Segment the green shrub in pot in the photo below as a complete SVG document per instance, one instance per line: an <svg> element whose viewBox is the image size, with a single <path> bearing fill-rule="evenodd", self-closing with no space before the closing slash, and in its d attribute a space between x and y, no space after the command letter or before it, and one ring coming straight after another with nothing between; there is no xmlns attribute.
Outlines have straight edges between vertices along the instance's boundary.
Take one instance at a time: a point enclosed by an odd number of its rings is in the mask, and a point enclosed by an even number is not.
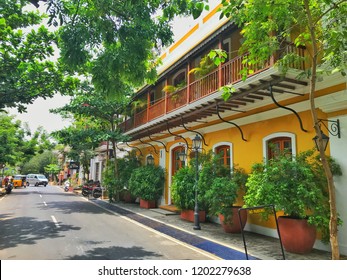
<svg viewBox="0 0 347 280"><path fill-rule="evenodd" d="M296 157L292 157L289 153L284 152L271 159L266 162L254 164L246 184L247 188L247 192L243 199L248 207L273 204L277 211L283 211L284 215L300 219L307 219L308 223L315 226L322 232L322 241L328 241L329 237L329 221L330 211L328 198L327 184L319 157L314 155L314 151L311 150L299 153ZM341 170L337 164L330 158L330 162L334 175L342 175ZM263 218L267 219L270 212L262 212Z"/></svg>
<svg viewBox="0 0 347 280"><path fill-rule="evenodd" d="M193 210L195 203L195 173L194 169L189 166L181 168L177 171L173 177L173 180L171 186L171 192L172 198L176 207L177 207L181 210Z"/></svg>
<svg viewBox="0 0 347 280"><path fill-rule="evenodd" d="M135 169L132 173L129 180L129 189L132 194L139 197L144 200L151 201L159 199L163 193L164 187L165 173L163 168L159 166L151 165L147 165L145 166L141 166Z"/></svg>

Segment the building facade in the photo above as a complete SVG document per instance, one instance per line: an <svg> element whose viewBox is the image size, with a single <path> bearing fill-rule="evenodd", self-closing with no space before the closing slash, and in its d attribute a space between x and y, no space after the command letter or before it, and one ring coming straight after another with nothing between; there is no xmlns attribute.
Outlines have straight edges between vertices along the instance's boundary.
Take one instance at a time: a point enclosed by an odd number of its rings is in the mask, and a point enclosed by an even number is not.
<svg viewBox="0 0 347 280"><path fill-rule="evenodd" d="M309 104L309 84L308 80L298 78L298 74L308 66L303 63L293 63L283 77L281 70L276 67L276 61L285 54L294 52L298 55L304 57L307 50L295 47L290 41L282 45L281 52L277 53L265 63L254 68L252 73L244 81L240 73L243 68L243 61L247 54L240 55L238 51L242 42L239 28L226 19L220 21L217 7L193 23L184 35L166 50L162 54L163 65L158 69L160 75L155 85L147 85L138 91L136 98L142 106L135 108L133 115L126 117L120 128L131 137L130 145L140 149L144 157L153 156L156 164L165 168L167 172L165 191L161 203L165 205L172 204L171 189L172 177L183 164L178 158L178 154L183 151L187 152L187 147L191 147L192 139L198 134L203 139L203 150L222 154L225 164L232 166L237 165L249 172L253 164L271 157L270 145L274 145L279 149L289 149L293 155L315 147L312 139L315 135ZM345 223L339 229L340 252L347 255L347 188L347 142L346 138L347 120L347 99L346 78L339 74L324 77L317 83L316 96L316 105L320 119L334 121L339 120L340 130L340 137L331 135L327 153L333 156L341 166L344 174L336 180L336 187L340 217ZM227 60L217 67L200 63L212 49L223 49L228 55ZM273 225L249 219L247 225L247 229L259 233L276 237L277 233ZM235 91L226 102L222 97L221 87L232 84ZM329 250L328 246L316 241L315 248Z"/></svg>

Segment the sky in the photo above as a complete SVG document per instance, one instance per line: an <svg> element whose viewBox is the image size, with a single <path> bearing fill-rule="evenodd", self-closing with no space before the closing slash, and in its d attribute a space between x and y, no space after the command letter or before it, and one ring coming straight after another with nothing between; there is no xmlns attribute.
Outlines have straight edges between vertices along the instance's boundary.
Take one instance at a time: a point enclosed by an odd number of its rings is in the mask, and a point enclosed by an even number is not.
<svg viewBox="0 0 347 280"><path fill-rule="evenodd" d="M18 113L16 109L12 109L8 110L10 115L15 116L15 119L20 120L22 123L27 122L30 129L33 133L40 125L49 133L63 128L69 126L70 122L69 120L65 120L58 114L54 114L49 112L50 109L61 107L69 102L69 97L57 95L56 94L53 98L44 100L42 97L34 101L34 103L29 105L26 113Z"/></svg>

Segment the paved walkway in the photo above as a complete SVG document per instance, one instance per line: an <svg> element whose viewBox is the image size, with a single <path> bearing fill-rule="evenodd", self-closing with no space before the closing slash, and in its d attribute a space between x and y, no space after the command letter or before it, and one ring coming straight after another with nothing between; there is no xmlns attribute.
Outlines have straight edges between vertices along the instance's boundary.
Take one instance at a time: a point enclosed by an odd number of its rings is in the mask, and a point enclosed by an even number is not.
<svg viewBox="0 0 347 280"><path fill-rule="evenodd" d="M226 250L225 253L221 252L216 255L226 259L233 259L228 257L227 248L240 252L241 259L245 259L245 250L243 240L241 234L235 234L225 233L222 229L220 225L212 222L201 223L201 230L194 230L192 223L181 219L179 215L169 211L157 208L155 209L144 209L139 207L140 204L119 202L110 204L107 200L95 200L91 199L91 201L100 205L118 214L122 215L126 214L130 218L134 219L156 230L164 232L159 230L158 223L172 227L182 233L179 238L182 241L192 245L190 240L192 236L202 239L210 243L222 245L218 250ZM245 237L249 259L254 258L264 260L282 260L283 257L279 239L269 237L253 233L246 232ZM286 260L331 260L331 253L314 249L311 253L303 255L284 252ZM139 217L150 219L153 223L143 222ZM209 251L209 249L203 248L199 248L204 250ZM129 215L130 212L137 215ZM155 226L151 225L155 222Z"/></svg>

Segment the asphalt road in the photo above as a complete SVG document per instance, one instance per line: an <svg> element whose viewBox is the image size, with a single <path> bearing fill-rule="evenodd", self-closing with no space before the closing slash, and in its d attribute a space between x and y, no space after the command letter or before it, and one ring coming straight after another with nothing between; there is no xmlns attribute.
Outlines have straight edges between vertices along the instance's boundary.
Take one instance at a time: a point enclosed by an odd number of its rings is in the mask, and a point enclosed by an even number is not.
<svg viewBox="0 0 347 280"><path fill-rule="evenodd" d="M15 188L11 194L0 198L0 259L5 260L131 260L208 260L213 258L212 256L135 223L125 217L117 215L99 207L84 198L63 191L60 187L54 186L40 187Z"/></svg>

